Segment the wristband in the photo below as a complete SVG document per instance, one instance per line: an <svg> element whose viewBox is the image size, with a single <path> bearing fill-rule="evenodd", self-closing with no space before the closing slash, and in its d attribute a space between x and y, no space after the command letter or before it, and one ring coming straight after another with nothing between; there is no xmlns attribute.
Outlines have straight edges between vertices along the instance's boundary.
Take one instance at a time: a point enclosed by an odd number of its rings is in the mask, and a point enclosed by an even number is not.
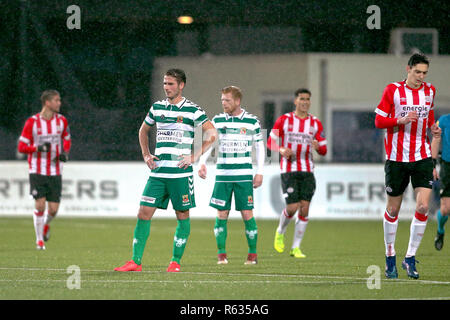
<svg viewBox="0 0 450 320"><path fill-rule="evenodd" d="M437 159L432 158L433 166L433 168L436 168L437 163Z"/></svg>

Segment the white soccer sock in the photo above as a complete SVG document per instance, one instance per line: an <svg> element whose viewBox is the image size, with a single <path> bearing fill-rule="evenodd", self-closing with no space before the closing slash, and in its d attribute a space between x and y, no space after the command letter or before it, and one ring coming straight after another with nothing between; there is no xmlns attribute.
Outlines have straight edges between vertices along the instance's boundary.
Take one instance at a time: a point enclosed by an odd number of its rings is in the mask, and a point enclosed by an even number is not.
<svg viewBox="0 0 450 320"><path fill-rule="evenodd" d="M277 232L280 234L284 234L286 231L288 224L292 221L292 217L288 217L287 213L285 208L280 216L279 225L277 229Z"/></svg>
<svg viewBox="0 0 450 320"><path fill-rule="evenodd" d="M43 241L43 237L44 217L44 212L40 212L36 210L35 210L33 215L33 219L36 237L36 242L41 241Z"/></svg>
<svg viewBox="0 0 450 320"><path fill-rule="evenodd" d="M53 220L54 216L53 216L49 214L48 215L48 211L46 211L45 216L45 224L48 224Z"/></svg>
<svg viewBox="0 0 450 320"><path fill-rule="evenodd" d="M428 217L427 215L416 212L414 217L412 220L410 228L410 237L407 251L406 256L407 257L415 256L418 248L419 247L425 231Z"/></svg>
<svg viewBox="0 0 450 320"><path fill-rule="evenodd" d="M398 216L394 217L392 217L386 210L383 219L384 239L386 251L386 256L395 256L396 254L394 245L395 243L396 234L398 225Z"/></svg>
<svg viewBox="0 0 450 320"><path fill-rule="evenodd" d="M309 220L307 217L297 216L295 224L294 239L293 237L292 249L295 248L299 248L305 232Z"/></svg>

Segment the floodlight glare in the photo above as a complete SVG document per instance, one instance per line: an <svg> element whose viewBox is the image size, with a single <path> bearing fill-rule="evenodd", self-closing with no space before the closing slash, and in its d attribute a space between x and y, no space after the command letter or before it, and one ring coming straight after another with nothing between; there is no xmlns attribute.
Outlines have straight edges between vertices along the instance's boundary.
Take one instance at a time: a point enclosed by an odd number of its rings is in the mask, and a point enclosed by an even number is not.
<svg viewBox="0 0 450 320"><path fill-rule="evenodd" d="M191 24L193 22L193 18L190 16L181 16L177 18L178 23L183 24Z"/></svg>

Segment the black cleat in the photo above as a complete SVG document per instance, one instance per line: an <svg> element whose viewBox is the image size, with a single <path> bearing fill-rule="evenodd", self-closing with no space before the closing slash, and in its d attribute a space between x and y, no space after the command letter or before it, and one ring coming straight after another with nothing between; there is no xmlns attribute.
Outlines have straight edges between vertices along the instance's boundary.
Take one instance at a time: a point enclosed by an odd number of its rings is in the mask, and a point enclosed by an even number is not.
<svg viewBox="0 0 450 320"><path fill-rule="evenodd" d="M440 250L439 251L442 249L443 245L444 238L444 234L439 234L441 233L437 232L434 242L436 250Z"/></svg>

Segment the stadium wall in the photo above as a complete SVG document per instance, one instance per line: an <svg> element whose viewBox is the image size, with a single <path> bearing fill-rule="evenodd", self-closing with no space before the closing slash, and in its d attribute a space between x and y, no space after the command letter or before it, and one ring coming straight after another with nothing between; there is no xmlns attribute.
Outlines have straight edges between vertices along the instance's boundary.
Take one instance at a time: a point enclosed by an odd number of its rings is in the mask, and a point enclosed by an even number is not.
<svg viewBox="0 0 450 320"><path fill-rule="evenodd" d="M76 217L102 217L106 218L125 217L136 217L141 194L148 178L148 170L144 162L69 162L64 167L62 199L59 216ZM318 164L315 169L317 184L316 192L310 208L310 217L321 219L381 219L385 209L384 175L382 165L346 165ZM0 216L30 216L34 208L34 202L29 193L27 161L2 161L0 165ZM254 198L255 206L254 214L257 219L277 219L284 206L284 200L281 191L279 166L272 164L265 167L263 186L255 190ZM197 176L198 167L194 165L194 181L197 207L191 210L191 218L215 218L216 210L208 206L215 178L215 166L211 163L208 167L208 176L205 181ZM410 218L414 212L413 191L408 188L399 218ZM173 210L170 203L167 211L157 211L155 218L174 217ZM229 218L240 218L240 214L234 210L234 203Z"/></svg>
<svg viewBox="0 0 450 320"><path fill-rule="evenodd" d="M310 54L276 54L225 56L206 55L199 57L162 57L155 59L154 65L152 87L153 100L164 98L162 82L164 72L170 68L177 67L185 70L188 78L184 94L205 109L209 118L222 111L220 101L220 89L228 85L240 86L244 92L243 104L250 112L262 118L262 94L272 93L292 95L297 88L304 86L309 87L313 95L310 112L322 119L326 118L325 112L328 104L340 104L359 105L358 109L375 110L385 86L391 82L403 80L406 76L406 65L410 55L376 54L330 54L312 53ZM450 107L450 86L448 86L448 76L450 72L450 55L430 56L430 71L427 79L438 88L435 106L445 105Z"/></svg>

